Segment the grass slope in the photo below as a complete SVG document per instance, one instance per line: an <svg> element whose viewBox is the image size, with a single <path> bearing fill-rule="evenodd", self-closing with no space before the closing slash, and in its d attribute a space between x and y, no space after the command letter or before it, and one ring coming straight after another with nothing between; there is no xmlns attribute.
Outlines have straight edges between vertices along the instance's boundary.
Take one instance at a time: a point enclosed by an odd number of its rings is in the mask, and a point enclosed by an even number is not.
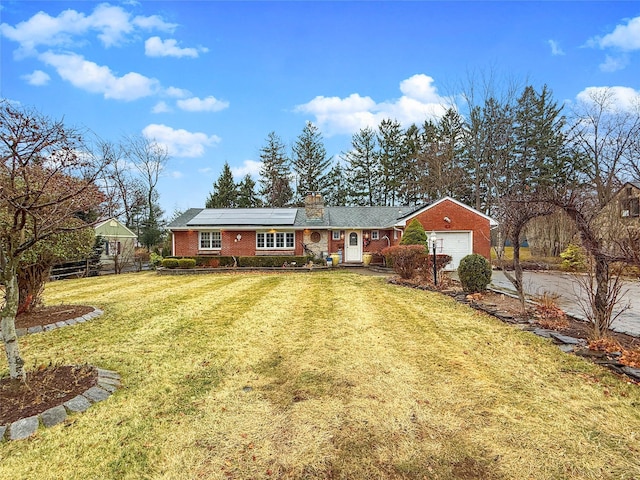
<svg viewBox="0 0 640 480"><path fill-rule="evenodd" d="M504 325L440 295L386 284L383 279L340 272L309 274L229 274L171 277L146 273L57 282L47 286L46 302L91 304L105 310L105 315L86 324L22 338L21 347L30 367L53 359L63 363L89 363L120 372L125 386L109 399L72 418L70 424L41 430L30 440L0 444L0 478L33 479L351 478L509 479L513 478L640 479L640 389L584 361L562 353L546 341ZM0 374L8 370L3 357Z"/></svg>

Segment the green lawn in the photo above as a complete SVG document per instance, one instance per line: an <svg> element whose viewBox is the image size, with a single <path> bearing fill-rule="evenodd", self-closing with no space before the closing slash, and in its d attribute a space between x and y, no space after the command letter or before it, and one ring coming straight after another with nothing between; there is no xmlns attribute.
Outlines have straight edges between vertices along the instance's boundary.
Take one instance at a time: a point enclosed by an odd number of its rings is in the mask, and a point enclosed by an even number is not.
<svg viewBox="0 0 640 480"><path fill-rule="evenodd" d="M145 273L56 282L47 285L47 304L72 303L96 305L106 313L88 323L22 338L22 350L29 367L54 360L64 363L87 363L120 372L124 387L83 414L73 415L69 424L41 430L30 440L0 444L0 479L76 479L319 478L369 479L388 478L469 479L640 479L640 389L581 359L560 352L547 341L476 312L441 295L386 284L382 278L332 271L308 274L224 274L172 277ZM4 356L0 363L0 375L8 373Z"/></svg>

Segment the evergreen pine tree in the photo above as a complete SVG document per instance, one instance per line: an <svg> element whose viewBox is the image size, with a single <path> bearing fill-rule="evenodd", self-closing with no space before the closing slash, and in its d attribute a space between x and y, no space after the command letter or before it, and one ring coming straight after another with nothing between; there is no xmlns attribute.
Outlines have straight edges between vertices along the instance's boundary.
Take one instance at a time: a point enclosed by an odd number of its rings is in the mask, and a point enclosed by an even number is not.
<svg viewBox="0 0 640 480"><path fill-rule="evenodd" d="M260 158L262 162L259 182L261 186L259 194L263 198L265 206L272 207L282 207L290 205L293 197L293 191L290 184L291 178L291 173L288 159L285 152L285 146L275 132L270 132L267 138L266 145L260 149Z"/></svg>
<svg viewBox="0 0 640 480"><path fill-rule="evenodd" d="M255 192L255 183L250 174L247 174L239 184L237 188L238 192L237 207L242 208L250 208L259 207L263 204Z"/></svg>
<svg viewBox="0 0 640 480"><path fill-rule="evenodd" d="M328 169L331 164L331 158L327 158L326 150L323 144L321 133L313 123L307 122L302 132L293 146L293 167L296 177L296 202L301 205L306 195L310 192L318 192L326 196L329 182L327 172Z"/></svg>
<svg viewBox="0 0 640 480"><path fill-rule="evenodd" d="M343 206L347 205L349 196L348 182L345 176L345 172L339 162L337 162L330 171L328 175L329 185L325 199L327 205L336 206Z"/></svg>
<svg viewBox="0 0 640 480"><path fill-rule="evenodd" d="M382 191L383 205L393 206L397 205L401 199L400 189L407 179L406 170L406 151L404 139L404 133L399 122L396 120L385 119L380 123L378 131L379 156L381 168Z"/></svg>
<svg viewBox="0 0 640 480"><path fill-rule="evenodd" d="M378 155L376 149L376 134L371 128L367 127L354 134L351 143L351 150L343 154L348 167L348 180L351 202L357 205L361 205L372 206L377 205L380 199L380 188L379 184L381 175Z"/></svg>
<svg viewBox="0 0 640 480"><path fill-rule="evenodd" d="M223 169L218 179L213 185L213 190L210 194L205 204L206 208L232 208L237 206L238 194L237 186L234 181L232 173L227 161L224 163Z"/></svg>

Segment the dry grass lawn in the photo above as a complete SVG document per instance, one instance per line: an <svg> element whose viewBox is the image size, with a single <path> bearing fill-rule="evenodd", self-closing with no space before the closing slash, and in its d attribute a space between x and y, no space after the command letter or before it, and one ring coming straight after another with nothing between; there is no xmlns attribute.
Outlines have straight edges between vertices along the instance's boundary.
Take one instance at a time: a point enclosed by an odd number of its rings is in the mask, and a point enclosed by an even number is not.
<svg viewBox="0 0 640 480"><path fill-rule="evenodd" d="M640 389L583 360L560 352L545 340L503 324L440 295L386 284L384 279L338 271L307 274L223 274L192 276L159 276L147 273L56 282L47 286L47 304L70 303L96 305L106 314L85 324L26 337L20 342L29 367L54 360L67 364L86 362L121 373L124 387L83 414L72 416L69 424L41 430L29 440L0 444L0 479L266 479L279 478L335 479L640 479ZM8 372L4 356L0 362L0 375Z"/></svg>

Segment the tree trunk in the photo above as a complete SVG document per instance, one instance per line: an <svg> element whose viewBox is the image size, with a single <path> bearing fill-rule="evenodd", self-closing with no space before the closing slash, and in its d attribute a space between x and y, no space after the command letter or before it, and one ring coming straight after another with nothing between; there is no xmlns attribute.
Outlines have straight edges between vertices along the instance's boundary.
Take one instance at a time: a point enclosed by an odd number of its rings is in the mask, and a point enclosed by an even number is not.
<svg viewBox="0 0 640 480"><path fill-rule="evenodd" d="M32 265L24 266L19 270L17 278L19 293L19 301L17 314L24 312L30 312L43 306L43 298L44 286L49 277L51 268L50 265L36 264Z"/></svg>
<svg viewBox="0 0 640 480"><path fill-rule="evenodd" d="M2 279L5 286L5 304L0 313L1 319L0 326L9 368L10 378L25 381L24 361L21 359L17 337L15 323L19 299L19 292L17 278L17 260L12 258L5 258L6 262L2 274Z"/></svg>
<svg viewBox="0 0 640 480"><path fill-rule="evenodd" d="M523 284L523 270L520 261L520 237L522 228L518 227L514 227L514 231L511 232L510 238L513 248L513 259L514 275L511 275L506 269L502 269L505 276L513 285L518 295L520 301L523 314L526 312L526 301Z"/></svg>
<svg viewBox="0 0 640 480"><path fill-rule="evenodd" d="M594 255L594 262L596 290L594 296L593 306L594 332L598 339L604 337L608 334L611 319L608 307L608 294L610 275L608 262L600 255Z"/></svg>

